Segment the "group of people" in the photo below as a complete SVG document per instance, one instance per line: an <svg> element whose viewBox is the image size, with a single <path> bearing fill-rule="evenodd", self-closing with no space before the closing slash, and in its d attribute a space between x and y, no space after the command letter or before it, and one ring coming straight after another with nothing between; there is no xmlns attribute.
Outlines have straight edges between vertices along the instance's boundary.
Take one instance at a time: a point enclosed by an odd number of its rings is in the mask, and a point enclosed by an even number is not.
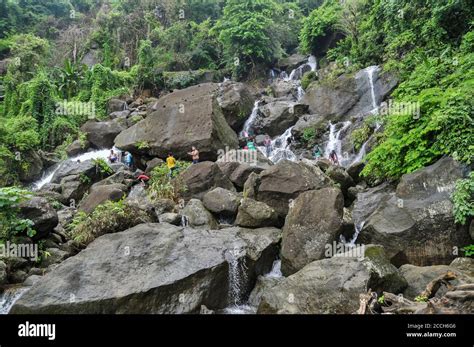
<svg viewBox="0 0 474 347"><path fill-rule="evenodd" d="M113 164L114 163L122 162L130 168L134 167L133 166L133 157L131 153L129 152L117 152L117 153L112 149L108 157L109 162Z"/></svg>
<svg viewBox="0 0 474 347"><path fill-rule="evenodd" d="M177 163L177 162L172 153L170 152L167 157L166 162L169 172L168 174L170 178L174 177L178 170ZM194 146L192 146L191 151L192 152L188 152L188 155L191 156L192 161L193 165L199 163L200 155L199 150Z"/></svg>
<svg viewBox="0 0 474 347"><path fill-rule="evenodd" d="M323 152L319 145L318 144L314 147L313 151L313 155L314 159L318 160L323 156ZM337 154L335 150L331 150L330 154L328 159L335 165L339 165L339 162Z"/></svg>

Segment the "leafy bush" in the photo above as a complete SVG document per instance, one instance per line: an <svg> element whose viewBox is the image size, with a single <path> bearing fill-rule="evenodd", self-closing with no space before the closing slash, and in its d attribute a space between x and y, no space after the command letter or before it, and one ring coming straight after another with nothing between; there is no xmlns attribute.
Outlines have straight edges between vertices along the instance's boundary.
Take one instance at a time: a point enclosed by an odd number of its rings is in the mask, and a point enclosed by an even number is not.
<svg viewBox="0 0 474 347"><path fill-rule="evenodd" d="M148 193L152 200L167 198L178 202L182 194L188 190L180 174L176 174L171 179L169 176L169 170L166 164L162 164L152 169ZM183 172L190 166L189 162L178 161L177 164L178 171Z"/></svg>
<svg viewBox="0 0 474 347"><path fill-rule="evenodd" d="M19 210L18 205L20 203L31 198L31 194L27 191L14 187L8 187L4 188L0 188L0 240L11 240L11 238L17 234L25 232L30 237L34 236L36 232L33 228L33 222L28 219L23 219L18 217Z"/></svg>
<svg viewBox="0 0 474 347"><path fill-rule="evenodd" d="M94 159L93 161L96 167L96 169L100 174L103 177L111 175L114 173L113 169L110 167L106 160L105 160L101 158L96 158L98 159Z"/></svg>
<svg viewBox="0 0 474 347"><path fill-rule="evenodd" d="M453 209L453 213L455 217L455 222L464 225L470 218L474 217L474 172L471 172L468 178L459 180L456 183L455 191L452 197L454 206Z"/></svg>
<svg viewBox="0 0 474 347"><path fill-rule="evenodd" d="M149 220L145 212L133 206L127 204L122 200L118 202L113 202L109 201L99 206L89 215L83 212L78 212L71 223L67 227L70 232L73 239L84 244L88 244L98 237L105 234L119 232L125 230L142 223L148 222Z"/></svg>
<svg viewBox="0 0 474 347"><path fill-rule="evenodd" d="M304 74L301 80L301 86L305 91L312 82L317 80L317 76L316 72L312 71L309 71Z"/></svg>
<svg viewBox="0 0 474 347"><path fill-rule="evenodd" d="M351 136L351 141L354 148L354 150L358 151L362 146L369 138L372 132L372 130L368 125L364 123L360 128L353 130L350 136Z"/></svg>
<svg viewBox="0 0 474 347"><path fill-rule="evenodd" d="M472 244L467 246L460 249L464 252L464 256L466 257L470 257L474 256L474 244Z"/></svg>

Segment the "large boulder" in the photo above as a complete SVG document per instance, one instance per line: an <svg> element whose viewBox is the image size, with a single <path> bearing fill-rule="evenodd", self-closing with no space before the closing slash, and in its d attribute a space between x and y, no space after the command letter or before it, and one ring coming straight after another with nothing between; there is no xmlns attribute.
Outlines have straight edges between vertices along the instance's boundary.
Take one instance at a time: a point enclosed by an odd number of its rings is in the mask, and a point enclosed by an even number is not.
<svg viewBox="0 0 474 347"><path fill-rule="evenodd" d="M54 209L49 203L47 199L40 197L33 197L19 204L19 217L26 219L30 219L34 223L33 227L36 232L35 239L40 239L48 235L57 226L58 222L58 217L57 213Z"/></svg>
<svg viewBox="0 0 474 347"><path fill-rule="evenodd" d="M343 116L350 117L356 116L356 117L365 115L374 110L375 106L385 99L397 85L398 81L393 75L386 73L381 75L379 67L371 67L358 71L354 76L343 74L333 81L327 81L319 83L313 83L307 90L301 102L308 105L310 113L317 114L329 119L338 120Z"/></svg>
<svg viewBox="0 0 474 347"><path fill-rule="evenodd" d="M86 134L88 140L91 144L97 148L101 149L105 149L112 148L114 144L114 140L118 134L127 128L126 122L121 119L114 119L114 120L98 122L91 120L87 121L81 128L81 131Z"/></svg>
<svg viewBox="0 0 474 347"><path fill-rule="evenodd" d="M201 199L205 193L217 187L220 187L232 191L236 191L232 183L222 172L217 164L209 161L205 161L192 165L185 171L181 175L182 178L187 188L186 192L183 194L187 197L192 197Z"/></svg>
<svg viewBox="0 0 474 347"><path fill-rule="evenodd" d="M327 128L327 120L323 116L317 115L302 115L298 120L292 129L292 135L297 139L302 138L306 129L313 129L315 136L313 138L318 139L326 132Z"/></svg>
<svg viewBox="0 0 474 347"><path fill-rule="evenodd" d="M293 206L288 213L283 230L281 257L282 257L281 271L285 276L290 275L296 272L312 261L325 258L326 246L337 240L342 231L343 221L343 214L344 200L341 191L337 188L323 188L323 189L301 193L293 202Z"/></svg>
<svg viewBox="0 0 474 347"><path fill-rule="evenodd" d="M22 154L21 160L24 165L19 166L21 167L19 173L19 177L21 181L27 183L32 182L40 177L43 171L43 162L41 157L38 152L34 151L29 151Z"/></svg>
<svg viewBox="0 0 474 347"><path fill-rule="evenodd" d="M74 157L86 152L87 152L91 145L89 141L85 140L79 140L79 139L74 141L66 148L66 152L68 157Z"/></svg>
<svg viewBox="0 0 474 347"><path fill-rule="evenodd" d="M147 118L120 133L115 140L115 146L124 150L135 152L146 151L149 156L166 157L170 151L178 158L189 158L188 152L192 146L196 146L200 152L201 160L216 160L218 150L226 148L236 148L238 144L237 136L227 123L222 111L216 99L216 95L219 90L219 84L206 83L175 91L159 99L153 106L153 110ZM145 149L142 144L146 144Z"/></svg>
<svg viewBox="0 0 474 347"><path fill-rule="evenodd" d="M306 55L297 54L293 54L289 56L279 59L276 65L279 69L286 71L290 71L305 63L306 62L308 58Z"/></svg>
<svg viewBox="0 0 474 347"><path fill-rule="evenodd" d="M291 126L295 124L300 116L306 113L308 109L308 106L303 104L294 104L283 101L273 101L259 107L259 115L253 125L253 129L258 133L268 134L272 137L278 136Z"/></svg>
<svg viewBox="0 0 474 347"><path fill-rule="evenodd" d="M454 286L474 283L474 277L468 275L469 274L462 271L453 266L443 265L437 265L421 267L409 264L402 265L399 270L401 274L405 277L408 282L408 286L403 293L407 298L413 300L423 292L431 281L447 273L448 271L454 273L456 277L450 284ZM448 289L446 286L442 285L436 294L436 297L441 297L446 293Z"/></svg>
<svg viewBox="0 0 474 347"><path fill-rule="evenodd" d="M248 198L243 198L238 209L238 212L235 224L242 227L254 228L270 226L280 226L279 223L278 215L275 210L263 202L259 202Z"/></svg>
<svg viewBox="0 0 474 347"><path fill-rule="evenodd" d="M249 89L245 84L237 82L227 81L222 84L217 99L218 103L222 110L225 118L227 122L233 130L237 132L240 131L245 121L251 113L255 102L255 98Z"/></svg>
<svg viewBox="0 0 474 347"><path fill-rule="evenodd" d="M272 228L261 229L253 231L237 228L215 231L186 229L166 224L142 224L126 231L102 236L90 244L85 250L61 263L32 286L12 307L11 314L42 313L46 314L67 313L111 314L124 313L198 313L202 304L212 310L225 308L229 303L233 283L239 285L243 289L252 288L257 276L270 270L276 251L280 236L280 230ZM247 265L234 267L229 265L227 255L235 256L235 261ZM239 277L247 280L240 283L235 283L234 270L243 271ZM250 293L243 290L242 295Z"/></svg>
<svg viewBox="0 0 474 347"><path fill-rule="evenodd" d="M218 223L210 212L206 209L201 201L197 199L191 199L186 206L182 210L181 214L186 217L188 222L191 227L202 229L218 229Z"/></svg>
<svg viewBox="0 0 474 347"><path fill-rule="evenodd" d="M405 289L407 285L406 280L400 275L395 267L385 257L382 247L369 245L365 249L362 259L351 256L339 256L312 262L296 273L284 279L263 293L257 313L268 313L273 314L277 313L306 314L351 314L356 312L359 307L359 295L366 292L370 289L379 293L383 291L399 293Z"/></svg>
<svg viewBox="0 0 474 347"><path fill-rule="evenodd" d="M463 177L464 170L460 164L447 156L432 165L402 177L395 191L387 189L375 193L379 196L375 197L369 194L359 193L354 207L354 218L365 222L357 240L363 243L375 243L383 245L392 261L397 267L407 263L420 266L445 264L449 264L457 255L455 251L464 245L472 243L467 227L456 225L452 211L453 207L451 197L456 181Z"/></svg>
<svg viewBox="0 0 474 347"><path fill-rule="evenodd" d="M241 163L234 161L218 161L217 164L222 172L237 188L242 189L244 185L251 173L255 173L259 174L265 169L260 166L255 165L250 165L246 163ZM268 168L271 165L267 165Z"/></svg>
<svg viewBox="0 0 474 347"><path fill-rule="evenodd" d="M296 99L298 95L298 89L300 85L297 81L282 79L277 79L270 85L271 93L274 97L279 98Z"/></svg>
<svg viewBox="0 0 474 347"><path fill-rule="evenodd" d="M52 183L60 183L63 178L69 176L77 175L86 176L92 179L97 177L98 173L96 167L96 165L93 160L87 160L80 162L68 160L63 163L54 174L51 180Z"/></svg>
<svg viewBox="0 0 474 347"><path fill-rule="evenodd" d="M94 211L96 207L108 201L118 201L122 199L127 189L126 185L120 184L111 184L109 185L101 185L93 186L90 191L86 198L82 200L79 206L79 211L90 213Z"/></svg>
<svg viewBox="0 0 474 347"><path fill-rule="evenodd" d="M215 214L223 216L235 216L238 208L240 204L240 199L238 195L234 192L227 190L223 188L217 187L204 195L203 199L203 203L206 209Z"/></svg>
<svg viewBox="0 0 474 347"><path fill-rule="evenodd" d="M107 113L110 114L114 112L127 110L128 108L126 101L119 99L110 99L107 103Z"/></svg>
<svg viewBox="0 0 474 347"><path fill-rule="evenodd" d="M303 192L310 190L314 190L325 187L331 184L331 181L319 168L306 165L307 164L282 160L275 165L264 171L256 178L249 177L249 182L245 184L244 191L252 195L255 200L261 201L274 208L282 218L287 215L289 202Z"/></svg>

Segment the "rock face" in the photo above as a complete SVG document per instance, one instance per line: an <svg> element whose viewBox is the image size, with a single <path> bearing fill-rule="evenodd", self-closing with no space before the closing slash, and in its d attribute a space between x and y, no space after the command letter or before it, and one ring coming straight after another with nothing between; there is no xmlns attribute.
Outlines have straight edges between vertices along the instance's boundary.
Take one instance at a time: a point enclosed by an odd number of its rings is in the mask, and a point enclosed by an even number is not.
<svg viewBox="0 0 474 347"><path fill-rule="evenodd" d="M242 227L254 228L270 226L279 226L278 215L275 210L266 204L261 202L260 202L247 198L242 199L238 212L235 224Z"/></svg>
<svg viewBox="0 0 474 347"><path fill-rule="evenodd" d="M378 292L383 291L398 293L406 288L407 283L405 279L399 275L396 268L391 265L379 246L367 246L362 260L352 257L335 257L312 262L296 273L286 278L263 293L257 313L323 314L352 314L359 308L359 294L367 292L369 288Z"/></svg>
<svg viewBox="0 0 474 347"><path fill-rule="evenodd" d="M262 274L270 269L279 239L279 230L270 228L253 231L236 228L229 230L210 231L185 229L167 224L142 224L123 232L105 235L97 239L76 256L67 259L33 285L31 289L16 302L10 313L89 313L93 314L140 313L189 313L198 312L202 304L211 309L220 309L225 307L229 300L229 266L224 255L231 249L239 248L247 266L247 278L254 283L257 276Z"/></svg>
<svg viewBox="0 0 474 347"><path fill-rule="evenodd" d="M371 74L374 87L375 99L375 104L379 104L396 86L398 82L394 77L388 74L380 74L379 69L374 67L361 70L353 76L347 75L342 75L332 82L318 83L313 83L307 90L302 102L308 105L310 113L323 116L328 119L337 120L344 116L348 117L365 115L374 109L374 103L372 99L370 76Z"/></svg>
<svg viewBox="0 0 474 347"><path fill-rule="evenodd" d="M282 273L286 276L290 275L296 272L312 261L325 258L325 254L326 246L331 244L338 239L342 231L344 202L342 192L337 188L325 188L318 190L305 192L299 195L294 201L294 205L290 210L287 216L283 230L281 258L282 256Z"/></svg>
<svg viewBox="0 0 474 347"><path fill-rule="evenodd" d="M231 182L222 172L217 164L209 161L203 162L192 165L185 171L181 175L184 182L186 184L187 190L184 195L188 197L192 197L201 199L205 193L217 187L220 187L229 190L234 191L235 189Z"/></svg>
<svg viewBox="0 0 474 347"><path fill-rule="evenodd" d="M233 130L237 132L240 131L247 118L251 114L255 99L248 87L244 84L230 81L222 83L217 99L218 103L222 110L225 118L227 122Z"/></svg>
<svg viewBox="0 0 474 347"><path fill-rule="evenodd" d="M70 157L74 157L81 154L86 152L90 147L90 145L91 145L89 141L85 141L85 142L79 140L75 140L66 148L66 152L69 158Z"/></svg>
<svg viewBox="0 0 474 347"><path fill-rule="evenodd" d="M399 266L407 263L420 266L439 264L449 264L455 257L453 250L467 244L472 243L467 228L455 225L450 197L453 191L455 182L463 176L463 170L459 163L450 158L446 157L434 164L410 174L403 176L395 191L388 189L376 192L377 198L368 194L360 193L355 203L354 216L356 211L365 210L365 223L357 242L383 244L394 265Z"/></svg>
<svg viewBox="0 0 474 347"><path fill-rule="evenodd" d="M301 65L307 61L307 56L299 54L293 54L289 56L281 59L277 62L277 67L281 69L281 70L290 71L296 68Z"/></svg>
<svg viewBox="0 0 474 347"><path fill-rule="evenodd" d="M203 203L207 210L218 215L227 216L235 216L238 208L240 204L240 198L234 192L218 187L209 192L204 195L203 199Z"/></svg>
<svg viewBox="0 0 474 347"><path fill-rule="evenodd" d="M127 128L126 122L120 119L115 119L110 121L97 122L92 120L88 121L81 127L81 131L85 133L89 142L94 146L99 149L107 149L113 147L115 137L121 132Z"/></svg>
<svg viewBox="0 0 474 347"><path fill-rule="evenodd" d="M318 189L329 185L331 181L319 168L309 166L305 164L284 160L262 172L257 179L249 177L249 184L245 183L244 191L252 195L248 195L256 200L261 201L274 208L281 217L287 216L289 200L294 199L300 194L305 191Z"/></svg>
<svg viewBox="0 0 474 347"><path fill-rule="evenodd" d="M49 203L47 199L40 197L32 197L32 198L23 202L19 205L20 213L19 213L22 218L29 219L33 221L34 225L33 227L37 232L34 238L38 239L42 238L52 231L57 226L58 222L58 216L56 211L52 207Z"/></svg>
<svg viewBox="0 0 474 347"><path fill-rule="evenodd" d="M112 184L108 185L103 185L93 186L90 191L88 196L82 201L79 207L79 210L88 213L90 213L94 211L96 207L108 201L119 201L124 195L127 189L127 187L121 184Z"/></svg>
<svg viewBox="0 0 474 347"><path fill-rule="evenodd" d="M232 161L218 161L217 163L219 167L223 173L237 188L242 189L246 181L252 172L259 174L264 170L262 167L249 165L249 164Z"/></svg>
<svg viewBox="0 0 474 347"><path fill-rule="evenodd" d="M215 160L217 156L217 151L226 147L237 148L238 144L237 136L227 123L221 109L218 105L216 98L219 88L219 84L206 83L175 91L159 99L153 107L153 112L149 114L147 118L120 133L115 140L116 147L133 152L140 152L141 145L147 144L146 152L150 156L157 156L163 158L171 151L177 158L189 158L188 153L192 146L196 146L200 152L201 160Z"/></svg>
<svg viewBox="0 0 474 347"><path fill-rule="evenodd" d="M19 173L19 177L22 182L31 182L40 177L43 170L43 163L42 159L39 154L35 151L29 151L22 155L22 161L28 164L26 169L21 168Z"/></svg>
<svg viewBox="0 0 474 347"><path fill-rule="evenodd" d="M302 104L290 104L285 101L274 101L264 105L259 108L260 115L254 123L253 127L257 133L269 134L272 137L280 135L288 128L296 123L299 117L307 112L309 106Z"/></svg>
<svg viewBox="0 0 474 347"><path fill-rule="evenodd" d="M191 199L182 211L182 214L187 217L189 225L195 228L206 229L217 229L218 225L217 221L215 219L209 211L207 211L203 204L200 200L196 199Z"/></svg>
<svg viewBox="0 0 474 347"><path fill-rule="evenodd" d="M433 280L449 271L454 272L457 278L449 283L454 286L474 283L474 278L468 275L469 274L462 271L453 266L443 265L436 265L423 267L415 266L410 264L402 265L399 270L402 275L406 278L408 285L403 294L409 299L413 300L425 290L427 285ZM446 286L442 286L436 293L436 297L442 297L447 291Z"/></svg>
<svg viewBox="0 0 474 347"><path fill-rule="evenodd" d="M119 111L123 111L127 109L128 109L128 107L126 101L118 99L110 99L107 104L107 110L108 114Z"/></svg>

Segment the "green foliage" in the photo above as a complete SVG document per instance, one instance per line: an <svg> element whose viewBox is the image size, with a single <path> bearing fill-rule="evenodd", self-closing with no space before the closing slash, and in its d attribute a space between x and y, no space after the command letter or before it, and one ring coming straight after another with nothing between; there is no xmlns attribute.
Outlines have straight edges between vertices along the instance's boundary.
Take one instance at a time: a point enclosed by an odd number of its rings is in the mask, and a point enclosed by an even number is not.
<svg viewBox="0 0 474 347"><path fill-rule="evenodd" d="M372 129L366 124L364 123L360 128L353 130L350 136L351 136L351 141L355 151L358 151L362 146L369 138L372 133Z"/></svg>
<svg viewBox="0 0 474 347"><path fill-rule="evenodd" d="M18 204L31 198L31 194L27 191L14 187L7 187L3 188L0 188L0 240L11 240L12 237L20 233L25 233L32 238L36 232L33 228L33 222L28 219L23 219L18 216L19 209Z"/></svg>
<svg viewBox="0 0 474 347"><path fill-rule="evenodd" d="M87 245L96 238L105 234L119 232L131 228L136 225L146 222L148 219L145 212L137 208L127 204L122 200L118 202L113 202L109 201L97 207L90 215L83 212L78 212L71 223L67 227L71 234L72 238L76 241Z"/></svg>
<svg viewBox="0 0 474 347"><path fill-rule="evenodd" d="M418 296L414 298L415 302L423 303L428 301L428 297L424 296Z"/></svg>
<svg viewBox="0 0 474 347"><path fill-rule="evenodd" d="M464 252L464 256L467 257L473 257L474 255L474 244L472 244L467 246L460 249Z"/></svg>
<svg viewBox="0 0 474 347"><path fill-rule="evenodd" d="M308 53L316 53L327 37L336 31L336 25L339 21L341 9L337 1L325 1L323 5L311 12L309 16L304 20L300 35L300 43L302 51Z"/></svg>
<svg viewBox="0 0 474 347"><path fill-rule="evenodd" d="M454 206L453 207L453 213L455 218L455 222L463 225L474 216L474 172L471 172L468 178L459 180L456 183L455 191L452 197Z"/></svg>
<svg viewBox="0 0 474 347"><path fill-rule="evenodd" d="M307 143L312 141L315 138L316 134L316 129L312 127L311 127L303 130L302 140Z"/></svg>
<svg viewBox="0 0 474 347"><path fill-rule="evenodd" d="M169 169L164 163L152 169L148 192L150 198L153 200L161 199L165 198L173 200L177 202L181 197L181 195L187 191L187 188L181 176L175 174L173 178L169 178ZM177 161L177 170L183 172L190 166L190 162Z"/></svg>
<svg viewBox="0 0 474 347"><path fill-rule="evenodd" d="M312 71L309 71L304 74L301 80L301 85L304 90L306 90L312 82L313 82L317 80L317 76L316 72Z"/></svg>
<svg viewBox="0 0 474 347"><path fill-rule="evenodd" d="M226 4L222 18L216 24L213 30L219 33L219 40L222 44L228 67L232 69L235 76L242 77L255 70L257 66L261 64L265 65L270 63L275 59L279 57L281 53L281 44L273 34L272 29L276 26L273 19L281 8L272 0L229 0Z"/></svg>
<svg viewBox="0 0 474 347"><path fill-rule="evenodd" d="M103 177L109 176L113 174L114 172L113 170L105 160L101 158L96 158L98 159L94 159L93 161L96 167L96 169L100 174Z"/></svg>

